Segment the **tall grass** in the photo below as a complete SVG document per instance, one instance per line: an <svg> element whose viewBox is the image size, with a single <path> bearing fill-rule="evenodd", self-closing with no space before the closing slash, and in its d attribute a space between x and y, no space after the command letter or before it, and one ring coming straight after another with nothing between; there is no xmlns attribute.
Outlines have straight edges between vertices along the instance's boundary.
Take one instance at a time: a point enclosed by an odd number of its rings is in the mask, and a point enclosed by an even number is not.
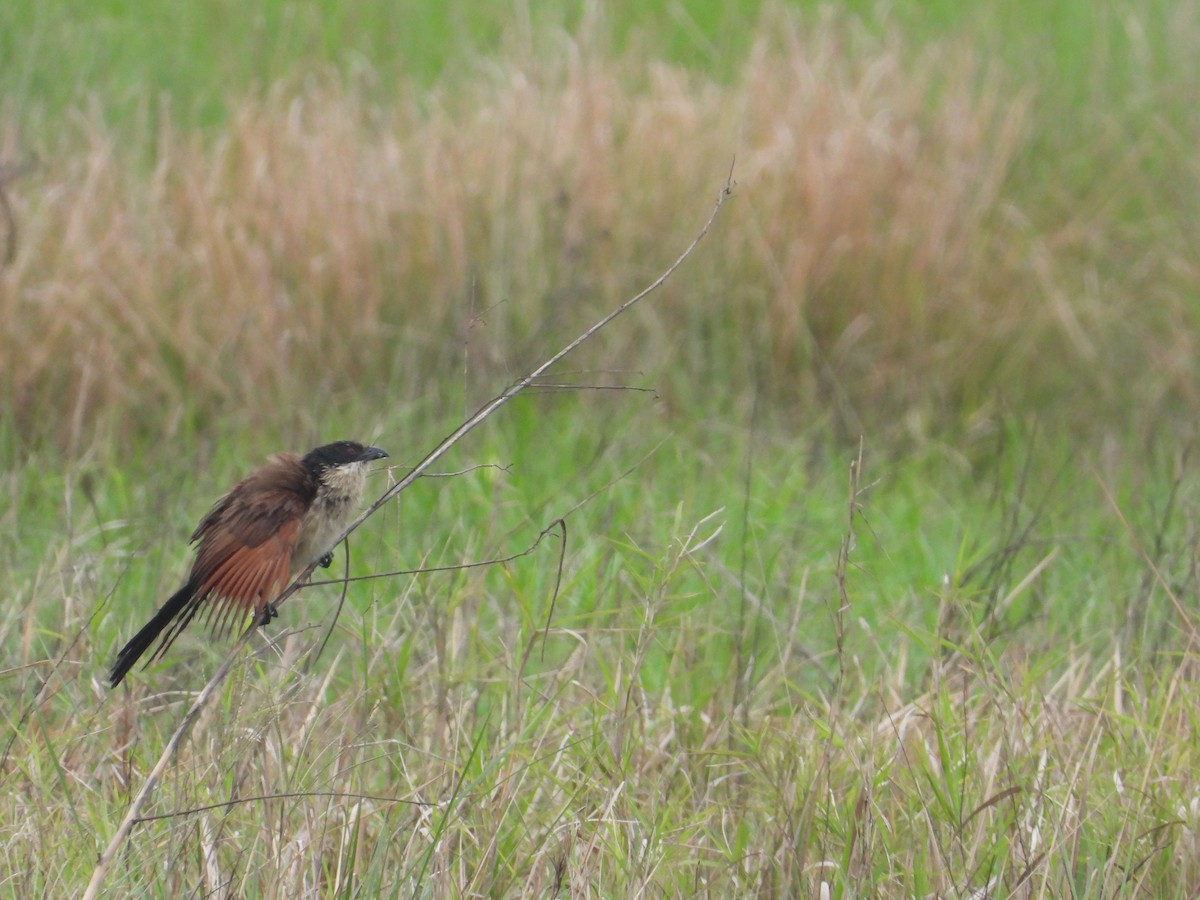
<svg viewBox="0 0 1200 900"><path fill-rule="evenodd" d="M247 655L194 731L109 878L114 894L246 896L1174 896L1194 891L1198 811L1195 666L1196 491L1185 443L1195 402L1197 131L1194 4L1121 10L1101 4L1039 10L1062 40L1035 56L1044 29L933 5L921 15L996 22L995 35L771 9L717 71L645 55L654 35L619 39L591 12L564 34L520 27L438 89L373 62L300 74L259 58L268 85L246 84L205 116L171 90L128 115L128 96L75 103L69 85L3 134L0 163L37 155L37 170L7 185L21 227L18 257L0 276L0 569L7 577L0 632L4 760L0 768L0 889L21 897L76 893L191 695L221 654L199 630L115 693L97 683L114 651L182 575L187 535L208 502L264 452L335 436L378 438L401 466L441 424L654 277L696 231L735 156L736 193L698 254L650 304L574 362L561 379L658 391L534 394L480 434L471 459L511 465L422 482L354 535L351 569L357 575L507 556L571 509L560 591L552 545L504 566L355 582L323 657L314 656L338 602L334 585L306 589ZM849 498L842 438L863 435L867 461Z"/></svg>
<svg viewBox="0 0 1200 900"><path fill-rule="evenodd" d="M699 423L622 480L618 476L656 434L657 407L646 405L589 470L577 462L596 441L592 416L575 414L571 431L543 408L491 437L483 452L514 464L506 475L485 470L420 486L354 536L353 569L358 574L488 557L524 546L544 521L614 481L570 519L563 587L550 611L557 566L552 547L504 567L355 583L324 656L314 655L333 619L336 587L312 588L288 604L196 726L131 839L109 878L110 891L267 896L635 895L847 894L889 896L985 892L1018 896L1181 891L1194 882L1196 690L1189 618L1131 562L1137 542L1164 526L1156 563L1169 585L1184 585L1196 562L1192 514L1122 530L1086 474L1055 490L1035 480L1030 498L968 504L973 477L937 459L865 468L850 520L843 464L796 465L789 442L758 436L755 479L746 487L724 461L745 455L749 436ZM97 479L92 504L36 508L44 556L0 617L5 659L35 667L7 671L5 799L0 806L0 877L15 895L76 892L194 690L226 649L189 632L166 659L113 693L96 684L118 643L180 575L182 536L143 553L135 544L146 531L187 533L201 480L187 460L128 486ZM1137 611L1146 629L1121 636L1123 619ZM1115 485L1119 504L1134 513L1131 485ZM989 575L993 555L1009 561L1007 574ZM1012 518L1017 546L998 522ZM725 507L736 497L753 515ZM1034 506L1042 516L1022 537Z"/></svg>
<svg viewBox="0 0 1200 900"><path fill-rule="evenodd" d="M482 380L521 368L551 334L564 333L642 285L689 236L734 159L739 196L702 259L641 324L598 351L597 360L656 361L658 382L681 404L715 391L736 399L757 390L847 432L932 434L947 426L987 433L1013 408L1102 432L1113 422L1191 408L1195 280L1185 225L1194 210L1196 168L1160 148L1185 145L1195 118L1153 116L1154 137L1131 145L1054 135L1039 104L1045 91L951 39L913 47L896 31L879 36L836 16L801 22L778 11L768 14L739 73L719 82L688 69L611 53L587 27L486 66L453 93L395 89L387 104L353 76L291 79L234 103L227 125L210 134L176 123L169 104L155 111L151 167L126 152L100 106L77 113L74 139L11 188L22 232L18 258L0 277L5 417L32 447L48 440L78 448L99 422L127 437L174 431L232 409L270 417L297 395L326 396L372 384L403 384L412 395L438 395L466 355ZM1093 114L1094 130L1139 122L1178 86L1149 79L1119 110ZM1148 59L1136 76L1153 79L1158 68ZM7 144L10 159L38 139ZM1058 162L1036 155L1050 145Z"/></svg>

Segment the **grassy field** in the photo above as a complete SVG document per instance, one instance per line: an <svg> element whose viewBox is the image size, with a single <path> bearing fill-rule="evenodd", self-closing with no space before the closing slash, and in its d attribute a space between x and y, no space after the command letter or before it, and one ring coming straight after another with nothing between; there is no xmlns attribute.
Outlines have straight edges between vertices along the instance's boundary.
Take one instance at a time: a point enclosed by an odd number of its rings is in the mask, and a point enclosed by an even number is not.
<svg viewBox="0 0 1200 900"><path fill-rule="evenodd" d="M352 537L344 607L337 582L306 587L252 643L192 731L107 876L110 896L972 896L1193 896L1200 884L1195 595L1200 482L1194 461L1200 190L1196 4L1056 3L1015 16L1005 4L682 5L579 5L354 4L169 4L142 11L111 1L0 6L0 170L17 227L16 254L0 272L0 557L9 599L0 610L0 683L4 690L0 895L76 897L188 705L230 649L197 629L115 692L101 683L116 650L184 576L189 531L219 493L269 453L351 436L386 447L393 468L371 482L379 494L473 409L662 272L700 229L733 162L735 190L695 255L658 291L495 418Z"/></svg>

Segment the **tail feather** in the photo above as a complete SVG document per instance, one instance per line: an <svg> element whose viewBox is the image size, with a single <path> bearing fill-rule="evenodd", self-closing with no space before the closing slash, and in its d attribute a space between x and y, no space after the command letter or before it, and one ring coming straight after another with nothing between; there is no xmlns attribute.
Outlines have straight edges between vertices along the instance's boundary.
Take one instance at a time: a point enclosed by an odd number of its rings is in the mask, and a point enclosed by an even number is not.
<svg viewBox="0 0 1200 900"><path fill-rule="evenodd" d="M121 650L109 674L110 687L116 687L147 650L151 647L165 628L166 632L159 647L147 662L161 655L170 645L195 614L202 596L197 596L196 588L190 581L170 597L150 620Z"/></svg>

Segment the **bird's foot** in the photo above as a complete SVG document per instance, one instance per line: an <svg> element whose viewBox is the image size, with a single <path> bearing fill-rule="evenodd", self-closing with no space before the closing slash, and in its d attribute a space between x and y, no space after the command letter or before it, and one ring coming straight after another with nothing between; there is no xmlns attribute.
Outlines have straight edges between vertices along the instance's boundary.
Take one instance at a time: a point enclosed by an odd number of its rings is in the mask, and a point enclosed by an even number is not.
<svg viewBox="0 0 1200 900"><path fill-rule="evenodd" d="M278 611L273 603L266 603L261 610L257 624L259 626L264 626L268 624L274 619L278 617Z"/></svg>
<svg viewBox="0 0 1200 900"><path fill-rule="evenodd" d="M318 563L322 568L328 568L332 565L333 559L333 555L332 550L324 554L319 558Z"/></svg>

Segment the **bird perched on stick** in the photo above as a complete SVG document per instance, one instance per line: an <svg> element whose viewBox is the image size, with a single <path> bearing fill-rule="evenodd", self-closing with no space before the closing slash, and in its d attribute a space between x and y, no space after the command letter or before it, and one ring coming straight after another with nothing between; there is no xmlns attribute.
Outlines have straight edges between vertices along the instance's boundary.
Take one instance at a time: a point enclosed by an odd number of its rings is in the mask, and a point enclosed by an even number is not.
<svg viewBox="0 0 1200 900"><path fill-rule="evenodd" d="M303 456L291 453L278 454L233 487L203 518L189 539L198 545L188 581L164 603L155 615L122 649L108 676L111 687L119 684L138 659L163 635L148 663L160 657L202 608L214 633L222 633L252 612L260 626L276 616L273 602L299 571L315 561L330 566L333 545L361 504L368 463L388 456L383 450L351 441L340 441L315 448Z"/></svg>

